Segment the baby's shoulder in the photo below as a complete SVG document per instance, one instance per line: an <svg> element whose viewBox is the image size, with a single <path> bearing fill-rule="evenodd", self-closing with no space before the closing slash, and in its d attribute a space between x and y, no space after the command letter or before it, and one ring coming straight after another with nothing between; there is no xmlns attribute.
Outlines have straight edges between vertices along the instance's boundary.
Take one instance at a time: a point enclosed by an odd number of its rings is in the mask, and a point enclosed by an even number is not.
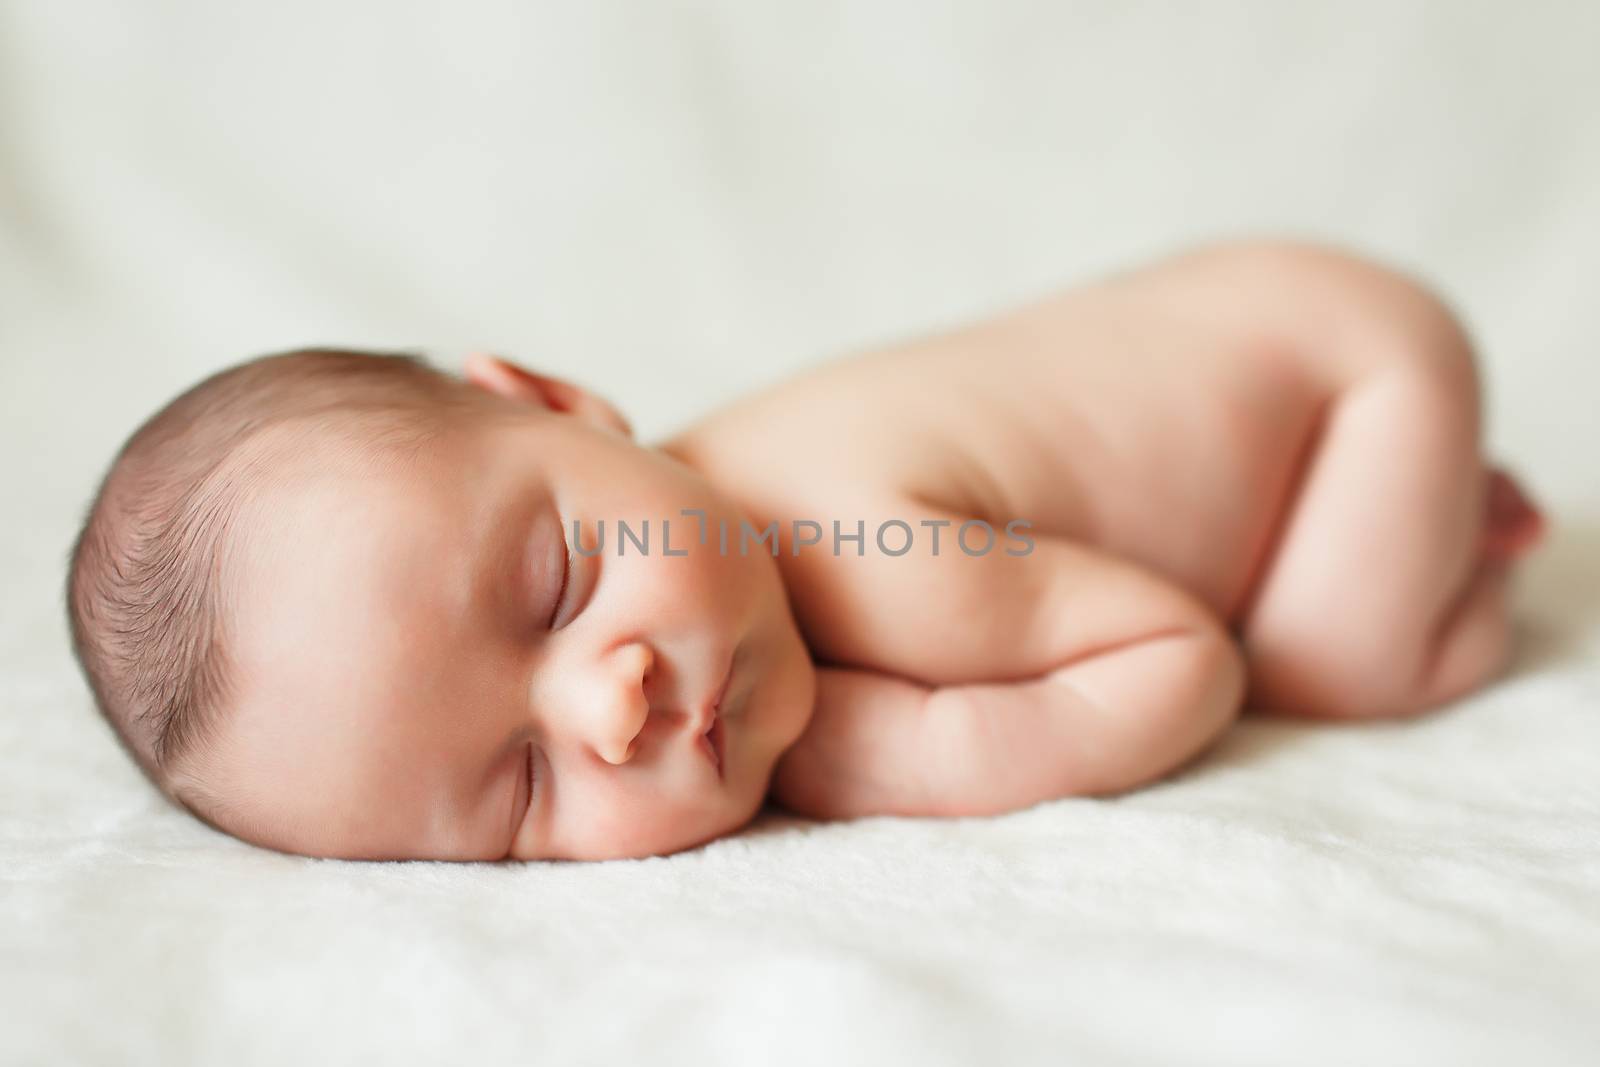
<svg viewBox="0 0 1600 1067"><path fill-rule="evenodd" d="M896 402L895 393L881 373L856 373L857 367L824 366L717 408L660 445L663 452L691 466L718 485L767 500L772 506L815 507L821 499L883 496L901 489L911 480L928 477L938 462L938 446L930 447L922 420L909 404ZM902 395L915 386L908 380L900 388ZM944 437L949 441L955 428L947 426Z"/></svg>

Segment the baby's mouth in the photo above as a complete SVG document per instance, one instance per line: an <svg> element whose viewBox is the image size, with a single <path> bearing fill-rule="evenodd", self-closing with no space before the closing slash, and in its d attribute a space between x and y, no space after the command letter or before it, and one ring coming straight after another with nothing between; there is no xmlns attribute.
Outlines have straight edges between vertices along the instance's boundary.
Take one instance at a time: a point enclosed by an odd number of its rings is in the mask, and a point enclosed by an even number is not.
<svg viewBox="0 0 1600 1067"><path fill-rule="evenodd" d="M723 771L725 743L723 721L719 710L718 714L714 715L711 725L702 736L709 749L718 773L719 779L723 777Z"/></svg>
<svg viewBox="0 0 1600 1067"><path fill-rule="evenodd" d="M728 703L729 692L733 684L739 649L735 649L720 687L712 701L710 721L700 737L699 745L712 761L720 780L725 780L726 732L723 713Z"/></svg>

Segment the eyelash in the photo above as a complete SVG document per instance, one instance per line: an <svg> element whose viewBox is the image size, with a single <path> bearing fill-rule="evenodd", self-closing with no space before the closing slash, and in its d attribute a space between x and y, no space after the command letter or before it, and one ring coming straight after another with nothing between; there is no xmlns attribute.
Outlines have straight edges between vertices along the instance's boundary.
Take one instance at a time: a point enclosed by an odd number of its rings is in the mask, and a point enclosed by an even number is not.
<svg viewBox="0 0 1600 1067"><path fill-rule="evenodd" d="M563 555L563 569L562 580L547 625L549 629L554 629L556 620L560 613L571 577L571 552L569 548ZM531 809L538 780L535 767L536 759L535 747L531 742L526 748L524 760L528 790L527 804L523 811L523 817Z"/></svg>
<svg viewBox="0 0 1600 1067"><path fill-rule="evenodd" d="M559 614L570 581L571 571L571 554L569 550L563 556L563 571L562 580L547 626L552 630L555 626L555 621Z"/></svg>
<svg viewBox="0 0 1600 1067"><path fill-rule="evenodd" d="M525 763L527 768L528 790L528 801L526 810L532 806L536 778L535 773L535 753L533 744L528 744L526 751Z"/></svg>

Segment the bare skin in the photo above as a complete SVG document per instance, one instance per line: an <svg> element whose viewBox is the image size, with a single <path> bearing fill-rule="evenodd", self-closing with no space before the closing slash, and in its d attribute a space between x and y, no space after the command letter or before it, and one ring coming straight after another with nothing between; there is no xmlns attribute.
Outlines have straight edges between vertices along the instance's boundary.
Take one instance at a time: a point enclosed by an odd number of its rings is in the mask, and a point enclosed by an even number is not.
<svg viewBox="0 0 1600 1067"><path fill-rule="evenodd" d="M779 559L801 629L819 662L817 711L807 732L779 764L773 795L791 809L819 816L990 813L1060 796L1121 791L1164 775L1206 747L1244 707L1286 715L1347 719L1420 713L1474 690L1502 671L1510 649L1505 595L1515 561L1542 538L1544 519L1513 479L1483 462L1478 380L1469 343L1446 308L1408 277L1328 249L1279 242L1210 247L1043 301L981 324L826 365L710 416L664 446L740 499L757 523L866 519L867 553L825 545ZM1030 520L1037 548L1026 557L952 552L935 559L924 535L905 556L887 557L870 543L879 522L899 518L926 536L921 519Z"/></svg>
<svg viewBox="0 0 1600 1067"><path fill-rule="evenodd" d="M487 356L466 365L483 407L425 452L368 462L259 444L272 478L243 517L231 645L237 678L216 742L174 777L176 792L222 830L283 851L354 858L601 859L675 852L738 829L770 798L813 816L994 814L1058 797L1119 792L1166 775L1209 745L1242 710L1343 719L1416 714L1492 680L1508 657L1507 588L1516 561L1543 536L1543 519L1511 477L1483 462L1477 376L1467 338L1436 299L1402 275L1324 248L1256 243L1205 248L957 330L826 364L718 411L660 444L639 444L621 413L581 387ZM695 540L684 507L717 524L784 530L776 556ZM655 550L590 554L597 521L655 519ZM795 522L821 523L827 539L796 551ZM961 533L975 519L1005 538L991 545ZM833 552L832 523L863 539ZM673 554L659 522L674 517Z"/></svg>

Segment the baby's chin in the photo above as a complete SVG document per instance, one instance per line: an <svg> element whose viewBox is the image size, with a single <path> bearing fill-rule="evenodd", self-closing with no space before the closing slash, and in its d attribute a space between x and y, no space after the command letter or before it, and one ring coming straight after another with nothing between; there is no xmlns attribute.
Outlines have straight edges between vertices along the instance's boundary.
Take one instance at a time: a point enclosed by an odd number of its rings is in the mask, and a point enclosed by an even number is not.
<svg viewBox="0 0 1600 1067"><path fill-rule="evenodd" d="M686 851L703 846L721 838L731 836L745 829L762 810L776 772L776 760L764 772L755 776L754 782L740 802L723 821L721 825L709 832L703 833L693 840L672 850L676 852Z"/></svg>
<svg viewBox="0 0 1600 1067"><path fill-rule="evenodd" d="M746 829L764 809L775 776L778 762L776 756L762 771L755 774L740 799L720 827L710 832L701 834L698 838L672 850L676 853L702 847L721 838L732 836Z"/></svg>
<svg viewBox="0 0 1600 1067"><path fill-rule="evenodd" d="M653 844L648 842L596 843L567 850L553 856L527 857L533 859L548 859L591 862L671 856L701 848L717 840L734 835L746 827L763 806L758 802L746 812L725 820L718 826L708 830L702 829L673 841Z"/></svg>
<svg viewBox="0 0 1600 1067"><path fill-rule="evenodd" d="M755 818L762 808L762 803L759 801L722 828L709 833L705 833L690 841L669 851L657 854L668 855L691 851L708 845L718 840L736 835L747 827Z"/></svg>

